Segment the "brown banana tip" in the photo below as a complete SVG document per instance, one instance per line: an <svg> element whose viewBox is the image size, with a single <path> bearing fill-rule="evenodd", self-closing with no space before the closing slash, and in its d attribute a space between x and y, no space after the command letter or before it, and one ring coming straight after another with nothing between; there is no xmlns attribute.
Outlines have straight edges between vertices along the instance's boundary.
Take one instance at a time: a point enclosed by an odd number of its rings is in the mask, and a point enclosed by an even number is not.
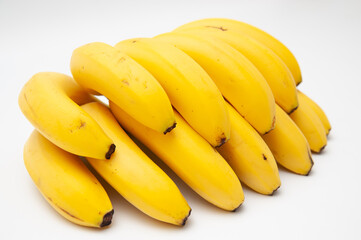
<svg viewBox="0 0 361 240"><path fill-rule="evenodd" d="M280 188L280 184L277 188L272 191L273 192L269 194L269 196L273 196L276 191Z"/></svg>
<svg viewBox="0 0 361 240"><path fill-rule="evenodd" d="M165 130L163 133L166 134L171 131L175 128L177 123L175 121L174 124Z"/></svg>
<svg viewBox="0 0 361 240"><path fill-rule="evenodd" d="M104 215L102 223L100 225L101 228L107 226L111 224L113 215L114 213L114 209L112 209L112 210Z"/></svg>
<svg viewBox="0 0 361 240"><path fill-rule="evenodd" d="M216 146L217 147L215 148L220 147L227 142L227 140L225 137L220 139L220 144Z"/></svg>
<svg viewBox="0 0 361 240"><path fill-rule="evenodd" d="M310 153L308 153L311 164L311 166L309 170L305 175L306 176L308 176L310 173L313 167L314 163L314 162Z"/></svg>
<svg viewBox="0 0 361 240"><path fill-rule="evenodd" d="M192 210L191 208L188 214L183 220L181 224L181 226L184 226L186 223L190 215L191 215Z"/></svg>
<svg viewBox="0 0 361 240"><path fill-rule="evenodd" d="M319 154L323 151L327 144L325 144L325 145L321 147L318 151L310 150L313 152L311 153Z"/></svg>
<svg viewBox="0 0 361 240"><path fill-rule="evenodd" d="M110 159L111 155L114 153L116 146L113 144L111 144L108 151L105 156L106 159Z"/></svg>
<svg viewBox="0 0 361 240"><path fill-rule="evenodd" d="M291 110L288 114L290 115L291 114L296 110L297 110L299 105L296 106L296 107Z"/></svg>
<svg viewBox="0 0 361 240"><path fill-rule="evenodd" d="M305 176L309 176L310 172L311 172L313 164L312 165L309 170L305 175Z"/></svg>
<svg viewBox="0 0 361 240"><path fill-rule="evenodd" d="M243 203L243 201L240 205L235 208L236 209L231 210L231 212L235 212L240 208Z"/></svg>
<svg viewBox="0 0 361 240"><path fill-rule="evenodd" d="M328 136L330 132L332 129L333 128L329 128L327 133L326 136Z"/></svg>
<svg viewBox="0 0 361 240"><path fill-rule="evenodd" d="M260 135L265 135L272 131L275 127L276 122L276 118L274 116L272 124L270 129L262 134Z"/></svg>

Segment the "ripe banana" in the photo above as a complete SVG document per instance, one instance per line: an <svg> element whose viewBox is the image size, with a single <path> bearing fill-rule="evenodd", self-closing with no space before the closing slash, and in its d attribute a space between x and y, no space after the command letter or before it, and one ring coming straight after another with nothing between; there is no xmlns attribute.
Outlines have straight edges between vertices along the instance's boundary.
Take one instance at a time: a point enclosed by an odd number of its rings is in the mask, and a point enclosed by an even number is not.
<svg viewBox="0 0 361 240"><path fill-rule="evenodd" d="M171 44L182 50L196 61L209 75L215 83L223 95L250 124L261 134L266 133L273 129L275 118L275 101L271 90L263 76L249 60L236 50L227 44L219 40L193 34L181 32L173 32L160 35L154 38L160 41Z"/></svg>
<svg viewBox="0 0 361 240"><path fill-rule="evenodd" d="M308 175L312 168L313 162L308 142L302 132L292 120L281 108L277 106L276 109L276 125L274 130L267 134L262 136L265 141L272 152L277 162L284 167L291 171L301 175Z"/></svg>
<svg viewBox="0 0 361 240"><path fill-rule="evenodd" d="M219 28L205 27L200 27L195 29L189 29L179 30L179 31L188 33L207 38L216 38L225 42L243 54L262 74L268 83L273 93L276 103L284 109L288 113L290 113L296 109L298 105L296 90L296 86L292 75L287 67L277 55L268 48L255 40L236 32L226 31Z"/></svg>
<svg viewBox="0 0 361 240"><path fill-rule="evenodd" d="M226 159L241 181L252 189L262 194L271 195L280 187L281 183L276 162L269 148L262 138L248 122L229 104L227 104L229 114L231 123L231 136L230 140L218 149L219 153Z"/></svg>
<svg viewBox="0 0 361 240"><path fill-rule="evenodd" d="M161 134L138 123L112 102L110 102L110 107L116 118L125 129L128 132L138 139L161 159L187 184L196 192L205 199L211 203L225 210L232 211L236 210L244 200L243 190L239 181L236 175L231 168L218 152L213 148L185 122L179 114L175 112L176 119L178 124L176 129L166 135Z"/></svg>
<svg viewBox="0 0 361 240"><path fill-rule="evenodd" d="M177 225L184 225L191 211L186 201L175 184L153 161L149 159L127 135L120 126L108 108L102 104L94 102L83 105L82 108L95 119L102 128L113 140L117 146L117 151L112 156L110 160L101 160L88 158L89 162L96 171L115 189L128 201L140 210L151 217L161 221Z"/></svg>
<svg viewBox="0 0 361 240"><path fill-rule="evenodd" d="M77 105L87 103L95 100L79 86L76 84L72 78L64 74L49 72L42 72L34 75L25 85L19 95L19 105L22 112L38 131L54 144L67 151L77 155L91 157L99 159L109 158L116 148L111 140L88 114Z"/></svg>
<svg viewBox="0 0 361 240"><path fill-rule="evenodd" d="M298 96L300 100L301 98L303 99L299 101L301 101L305 104L309 106L317 115L321 121L323 125L327 135L328 135L331 129L331 125L325 113L317 103L300 91L298 89Z"/></svg>
<svg viewBox="0 0 361 240"><path fill-rule="evenodd" d="M172 130L175 126L175 120L171 104L166 94L161 86L152 75L132 59L117 49L104 43L94 42L80 47L74 50L71 59L71 71L75 80L83 87L94 94L99 93L103 95L118 105L131 116L138 121L146 126L164 134Z"/></svg>
<svg viewBox="0 0 361 240"><path fill-rule="evenodd" d="M79 225L91 227L104 227L110 224L114 211L107 194L102 186L96 178L83 163L80 158L61 149L50 142L38 132L35 129L24 146L24 161L26 168L37 187L49 204L60 214L68 220Z"/></svg>
<svg viewBox="0 0 361 240"><path fill-rule="evenodd" d="M203 19L191 22L180 26L177 30L193 28L202 27L210 27L223 29L223 31L233 31L239 33L243 35L248 36L261 43L270 49L281 58L281 60L285 63L292 74L296 84L297 85L302 82L301 70L297 61L295 57L289 49L282 43L274 37L258 28L246 23L235 20L222 18L210 18L208 19Z"/></svg>
<svg viewBox="0 0 361 240"><path fill-rule="evenodd" d="M297 125L303 133L307 140L312 151L317 153L323 150L327 144L327 136L326 131L319 117L307 103L303 97L299 97L299 108L290 115L292 119Z"/></svg>
<svg viewBox="0 0 361 240"><path fill-rule="evenodd" d="M208 141L212 146L217 147L221 145L229 139L230 133L230 125L227 110L222 95L212 80L204 70L191 58L183 52L170 44L166 44L155 39L131 39L120 42L114 46L135 60L145 68L157 79L164 89L169 97L172 104L193 129Z"/></svg>

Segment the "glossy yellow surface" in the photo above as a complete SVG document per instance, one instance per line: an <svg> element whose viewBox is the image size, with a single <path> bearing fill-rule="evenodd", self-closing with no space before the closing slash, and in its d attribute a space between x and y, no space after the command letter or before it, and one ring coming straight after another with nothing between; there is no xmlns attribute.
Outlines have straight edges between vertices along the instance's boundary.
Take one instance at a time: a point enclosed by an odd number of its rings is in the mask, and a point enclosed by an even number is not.
<svg viewBox="0 0 361 240"><path fill-rule="evenodd" d="M184 225L191 210L186 201L173 181L144 153L139 148L128 136L120 126L108 108L104 105L100 103L89 103L81 107L92 116L117 146L117 148L110 160L101 160L88 158L89 162L96 171L115 189L128 201L138 209L151 217L161 221L177 225Z"/></svg>
<svg viewBox="0 0 361 240"><path fill-rule="evenodd" d="M310 98L306 95L300 91L298 91L298 96L300 100L301 98L303 99L299 101L301 101L305 104L309 106L317 115L321 121L325 129L327 135L328 135L331 129L331 125L329 120L327 116L320 106Z"/></svg>
<svg viewBox="0 0 361 240"><path fill-rule="evenodd" d="M167 43L169 43L182 50L196 61L209 75L213 80L223 95L237 110L259 133L263 134L273 129L274 125L275 107L275 101L271 90L266 80L253 64L244 56L238 51L226 43L216 39L203 35L193 34L181 32L172 32L156 36L155 39Z"/></svg>
<svg viewBox="0 0 361 240"><path fill-rule="evenodd" d="M133 119L118 107L114 103L110 102L110 107L113 113L124 129L140 141L161 159L189 186L198 194L211 203L225 210L232 211L238 208L244 200L244 196L241 184L233 170L217 151L204 139L193 130L179 114L175 112L177 123L177 127L172 131L166 135L159 133L140 124Z"/></svg>
<svg viewBox="0 0 361 240"><path fill-rule="evenodd" d="M34 75L25 85L19 95L19 106L23 113L38 131L54 144L67 151L77 155L91 157L101 159L105 159L110 147L113 143L98 125L85 111L80 108L79 105L96 100L87 93L70 77L63 74L51 72L42 72Z"/></svg>
<svg viewBox="0 0 361 240"><path fill-rule="evenodd" d="M256 67L266 80L273 93L276 103L284 109L288 113L292 112L298 105L296 90L296 86L292 75L287 67L281 59L271 50L255 40L236 32L228 31L224 31L220 28L206 27L208 26L191 29L179 30L180 31L203 37L216 38L228 44L241 53Z"/></svg>
<svg viewBox="0 0 361 240"><path fill-rule="evenodd" d="M285 63L292 74L296 84L297 85L302 82L301 70L297 61L295 57L289 49L282 43L274 37L260 29L256 27L246 23L239 21L230 19L220 18L211 18L207 19L203 19L191 22L183 25L176 29L185 29L198 27L205 26L217 28L221 28L228 31L233 31L250 37L256 40L264 45L270 49L281 58L284 63Z"/></svg>
<svg viewBox="0 0 361 240"><path fill-rule="evenodd" d="M80 47L74 50L71 59L71 71L75 80L83 87L92 93L99 93L118 104L121 108L138 121L147 126L159 132L165 132L174 125L175 120L171 104L165 92L161 86L151 74L131 58L123 53L118 49L104 43L94 42Z"/></svg>
<svg viewBox="0 0 361 240"><path fill-rule="evenodd" d="M154 39L143 39L131 39L119 42L115 47L131 57L149 71L160 83L166 92L172 104L193 129L195 130L211 144L216 147L228 140L230 135L230 125L228 115L222 94L207 73L190 57L180 50L170 44L163 43Z"/></svg>
<svg viewBox="0 0 361 240"><path fill-rule="evenodd" d="M231 139L217 150L225 158L242 182L257 192L268 195L272 194L280 187L281 183L276 162L269 148L262 138L252 126L229 104L227 104L229 114L231 123Z"/></svg>
<svg viewBox="0 0 361 240"><path fill-rule="evenodd" d="M57 212L70 221L77 224L90 227L103 227L110 224L113 213L113 208L106 192L100 183L84 164L79 157L69 153L59 148L50 142L38 132L34 130L24 147L24 161L26 168L35 184L44 197Z"/></svg>
<svg viewBox="0 0 361 240"><path fill-rule="evenodd" d="M305 98L301 97L300 96L300 100L298 109L289 115L301 130L305 136L309 144L312 151L317 153L323 150L327 144L327 136L325 128L321 120L313 109L309 105Z"/></svg>
<svg viewBox="0 0 361 240"><path fill-rule="evenodd" d="M301 131L293 121L281 108L277 106L276 109L276 125L274 130L267 134L262 136L265 141L271 150L277 162L281 165L289 170L298 174L304 175L308 175L312 168L313 164L309 145L305 137Z"/></svg>

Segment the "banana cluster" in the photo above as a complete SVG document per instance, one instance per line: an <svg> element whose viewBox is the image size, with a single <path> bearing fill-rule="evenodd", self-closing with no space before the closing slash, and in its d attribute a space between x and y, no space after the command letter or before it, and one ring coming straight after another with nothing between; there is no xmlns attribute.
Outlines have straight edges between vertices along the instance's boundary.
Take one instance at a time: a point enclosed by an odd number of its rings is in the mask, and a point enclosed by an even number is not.
<svg viewBox="0 0 361 240"><path fill-rule="evenodd" d="M35 129L24 146L24 160L26 168L40 192L53 208L66 219L77 224L90 227L105 227L111 223L114 211L109 197L101 184L91 171L96 172L129 202L145 214L160 221L183 226L191 212L191 208L172 179L146 155L130 137L135 138L168 165L187 185L208 202L227 211L234 211L245 201L241 183L261 194L272 195L281 185L277 163L295 174L308 175L314 165L310 151L318 153L325 147L331 126L325 114L319 106L296 87L302 80L299 66L293 54L278 40L261 30L245 23L228 19L204 19L183 25L173 31L150 38L125 39L114 46L99 42L89 43L74 50L70 62L72 77L60 73L42 72L35 74L25 85L19 94L19 107ZM103 95L109 100L109 104L102 103L93 95Z"/></svg>

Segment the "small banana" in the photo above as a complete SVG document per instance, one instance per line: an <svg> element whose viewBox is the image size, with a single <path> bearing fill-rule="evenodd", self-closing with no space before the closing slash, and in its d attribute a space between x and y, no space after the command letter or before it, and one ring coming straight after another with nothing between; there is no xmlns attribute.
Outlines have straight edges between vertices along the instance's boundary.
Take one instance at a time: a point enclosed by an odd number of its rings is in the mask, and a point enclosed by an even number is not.
<svg viewBox="0 0 361 240"><path fill-rule="evenodd" d="M290 113L296 109L298 105L296 86L292 75L287 67L281 59L271 50L255 40L236 32L226 31L219 28L207 27L208 26L191 29L180 30L178 31L189 33L193 35L206 37L207 38L216 38L225 42L243 54L261 73L268 83L273 93L276 103L284 109L288 113Z"/></svg>
<svg viewBox="0 0 361 240"><path fill-rule="evenodd" d="M219 40L207 37L181 32L172 32L157 36L155 39L165 43L169 43L182 50L196 61L209 75L215 83L223 95L236 109L260 134L264 134L272 130L274 126L275 116L275 101L271 89L262 75L250 61L239 52L227 44Z"/></svg>
<svg viewBox="0 0 361 240"><path fill-rule="evenodd" d="M324 149L327 144L327 136L326 131L322 122L316 113L308 104L308 103L304 97L299 97L299 108L290 115L290 116L304 134L309 144L312 151L316 153L320 152Z"/></svg>
<svg viewBox="0 0 361 240"><path fill-rule="evenodd" d="M236 210L244 200L244 196L241 184L233 170L217 151L204 139L193 130L177 112L175 112L178 127L168 134L164 135L144 126L137 122L124 112L121 108L110 102L110 107L113 113L124 129L135 137L153 152L161 159L189 186L197 193L205 199L216 206L225 210L232 211Z"/></svg>
<svg viewBox="0 0 361 240"><path fill-rule="evenodd" d="M227 111L222 94L207 73L191 58L183 52L171 45L152 39L139 38L137 39L131 39L120 42L114 46L135 60L145 68L157 79L164 89L169 97L172 104L193 129L208 141L212 146L217 147L221 145L229 139L230 133L230 125Z"/></svg>
<svg viewBox="0 0 361 240"><path fill-rule="evenodd" d="M90 92L94 94L100 93L118 105L131 116L144 125L164 134L172 130L175 126L175 120L171 104L166 94L161 86L152 75L141 66L128 56L123 53L118 49L104 43L94 42L80 47L74 50L71 59L71 71L75 80L83 87Z"/></svg>
<svg viewBox="0 0 361 240"><path fill-rule="evenodd" d="M301 131L288 115L279 107L277 105L276 110L276 125L274 130L267 134L262 136L265 141L272 152L277 162L284 167L293 172L302 175L308 175L312 168L313 164L309 145L305 137Z"/></svg>
<svg viewBox="0 0 361 240"><path fill-rule="evenodd" d="M325 129L327 135L328 135L331 129L331 125L325 113L321 108L319 105L306 95L300 91L298 89L298 96L300 100L301 98L303 99L299 101L301 101L305 104L309 106L317 115L321 121Z"/></svg>
<svg viewBox="0 0 361 240"><path fill-rule="evenodd" d="M230 19L220 18L209 18L195 21L180 26L177 30L193 28L202 27L210 27L223 29L223 31L233 31L250 37L258 41L270 49L279 56L284 63L285 63L292 74L295 81L296 85L300 84L302 81L301 71L298 63L295 57L289 49L285 45L275 38L262 30L251 25L240 21Z"/></svg>
<svg viewBox="0 0 361 240"><path fill-rule="evenodd" d="M191 211L186 201L175 184L153 161L149 159L127 135L120 126L108 108L99 102L94 102L83 105L82 108L95 119L102 128L113 140L117 146L117 150L112 156L110 160L102 160L87 158L92 167L115 189L128 201L140 210L151 217L161 221L177 225L184 225Z"/></svg>
<svg viewBox="0 0 361 240"><path fill-rule="evenodd" d="M229 114L231 123L231 136L230 140L218 149L219 153L226 159L241 181L252 189L262 194L271 195L280 187L281 183L276 162L269 148L262 138L248 122L229 104L227 104Z"/></svg>
<svg viewBox="0 0 361 240"><path fill-rule="evenodd" d="M50 142L38 132L35 129L24 146L24 161L26 168L37 187L43 196L54 209L65 218L74 223L84 226L101 228L111 224L112 218L114 211L111 203L105 190L96 178L83 163L80 158L61 149Z"/></svg>
<svg viewBox="0 0 361 240"><path fill-rule="evenodd" d="M103 131L99 126L78 104L84 104L95 100L79 86L74 81L71 77L63 74L51 72L42 72L36 74L28 81L20 92L18 101L21 110L26 117L40 133L57 146L67 151L77 155L91 157L99 159L109 158L115 149L115 146L109 137Z"/></svg>

